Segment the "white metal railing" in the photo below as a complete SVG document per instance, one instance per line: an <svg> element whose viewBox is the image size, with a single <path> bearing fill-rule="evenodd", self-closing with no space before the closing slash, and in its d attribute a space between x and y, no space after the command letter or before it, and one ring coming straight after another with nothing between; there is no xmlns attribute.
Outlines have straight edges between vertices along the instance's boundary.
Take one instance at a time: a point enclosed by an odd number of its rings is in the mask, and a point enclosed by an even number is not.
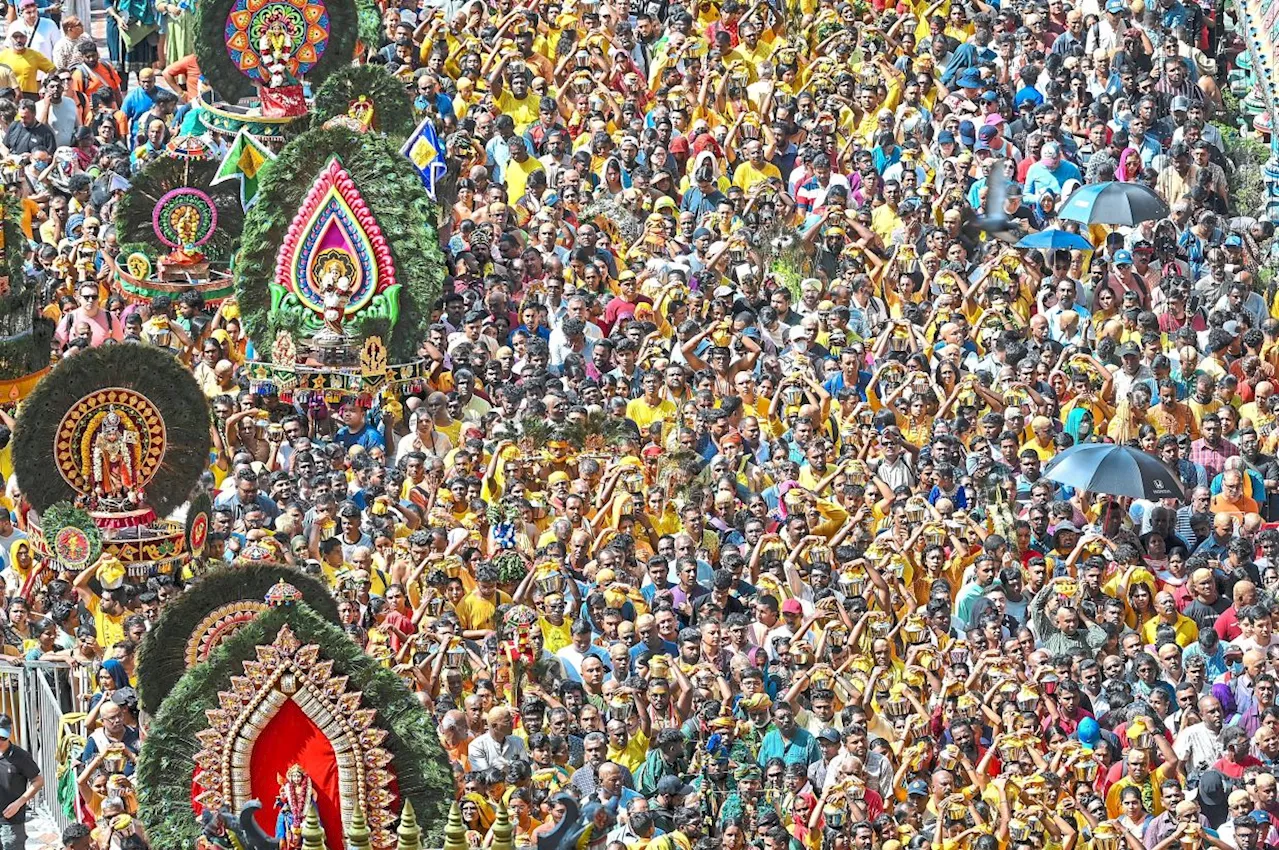
<svg viewBox="0 0 1280 850"><path fill-rule="evenodd" d="M74 820L65 814L58 800L59 774L59 740L65 715L87 711L87 701L92 692L92 677L90 669L80 666L74 667L63 662L21 661L0 658L0 711L13 718L13 740L28 751L39 766L45 782L35 802L51 815L61 830ZM77 733L83 735L82 727Z"/></svg>

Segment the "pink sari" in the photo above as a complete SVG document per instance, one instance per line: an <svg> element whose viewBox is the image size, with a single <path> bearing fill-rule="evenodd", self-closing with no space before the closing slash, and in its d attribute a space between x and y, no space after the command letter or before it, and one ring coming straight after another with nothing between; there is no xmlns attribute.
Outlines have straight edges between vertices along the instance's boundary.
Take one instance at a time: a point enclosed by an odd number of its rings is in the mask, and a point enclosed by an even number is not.
<svg viewBox="0 0 1280 850"><path fill-rule="evenodd" d="M1115 171L1115 180L1123 182L1135 182L1141 174L1141 157L1139 151L1133 147L1127 147L1121 153L1119 159L1119 164ZM1139 160L1139 167L1137 171L1133 173L1129 173L1126 169L1125 165L1131 153L1138 156Z"/></svg>

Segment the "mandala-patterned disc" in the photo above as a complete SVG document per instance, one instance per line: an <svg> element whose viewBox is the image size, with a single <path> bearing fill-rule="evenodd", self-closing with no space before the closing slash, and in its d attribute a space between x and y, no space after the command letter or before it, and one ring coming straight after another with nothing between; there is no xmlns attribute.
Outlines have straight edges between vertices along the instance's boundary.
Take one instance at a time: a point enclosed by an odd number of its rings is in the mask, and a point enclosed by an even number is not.
<svg viewBox="0 0 1280 850"><path fill-rule="evenodd" d="M73 526L67 526L59 530L54 540L53 549L55 555L61 563L73 569L81 569L88 565L93 547L88 535L83 529Z"/></svg>
<svg viewBox="0 0 1280 850"><path fill-rule="evenodd" d="M266 80L270 74L264 68L270 62L264 55L264 46L278 40L289 57L285 63L294 77L302 77L317 63L326 50L331 32L327 9L321 0L237 0L227 18L224 34L227 49L232 61L241 72L256 82Z"/></svg>
<svg viewBox="0 0 1280 850"><path fill-rule="evenodd" d="M170 248L187 248L205 244L213 235L217 226L217 209L213 200L206 193L194 188L185 187L171 190L159 199L153 211L153 229L158 239Z"/></svg>
<svg viewBox="0 0 1280 850"><path fill-rule="evenodd" d="M72 406L62 418L55 432L54 457L59 474L77 493L90 494L104 473L100 470L95 473L95 455L101 458L111 431L117 432L127 456L129 482L132 487L142 488L153 477L163 461L166 442L165 425L159 410L153 402L133 390L122 388L104 388L84 396ZM106 427L109 416L118 417L119 423L111 428Z"/></svg>

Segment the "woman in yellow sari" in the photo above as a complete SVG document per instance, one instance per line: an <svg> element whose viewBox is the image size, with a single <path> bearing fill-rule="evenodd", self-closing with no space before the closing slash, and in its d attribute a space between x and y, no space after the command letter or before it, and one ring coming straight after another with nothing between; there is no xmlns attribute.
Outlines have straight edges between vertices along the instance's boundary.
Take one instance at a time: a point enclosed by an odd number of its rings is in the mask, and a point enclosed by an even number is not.
<svg viewBox="0 0 1280 850"><path fill-rule="evenodd" d="M9 569L18 579L17 594L30 602L34 594L38 593L45 583L46 573L43 564L35 561L30 542L26 539L20 539L11 544L10 549ZM48 574L46 578L53 578L52 574Z"/></svg>
<svg viewBox="0 0 1280 850"><path fill-rule="evenodd" d="M513 789L509 795L508 805L512 818L512 824L514 831L514 843L516 847L531 846L535 844L533 833L543 822L533 817L532 795L528 789Z"/></svg>
<svg viewBox="0 0 1280 850"><path fill-rule="evenodd" d="M460 802L461 815L466 832L468 845L472 847L478 847L482 846L492 827L496 816L491 804L484 796L478 793L473 792L464 795Z"/></svg>

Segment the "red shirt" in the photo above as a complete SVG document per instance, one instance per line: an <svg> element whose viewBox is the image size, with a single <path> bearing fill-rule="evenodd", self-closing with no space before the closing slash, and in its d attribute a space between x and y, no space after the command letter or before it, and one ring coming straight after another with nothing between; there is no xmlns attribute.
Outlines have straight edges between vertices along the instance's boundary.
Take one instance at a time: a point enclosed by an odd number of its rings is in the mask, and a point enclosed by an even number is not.
<svg viewBox="0 0 1280 850"><path fill-rule="evenodd" d="M1214 624L1214 630L1222 641L1232 641L1241 634L1241 630L1234 605L1218 616Z"/></svg>
<svg viewBox="0 0 1280 850"><path fill-rule="evenodd" d="M1249 767L1262 766L1262 762L1250 755L1246 754L1238 761L1233 761L1225 757L1221 758L1211 768L1220 772L1232 779L1237 780L1242 779L1244 771Z"/></svg>
<svg viewBox="0 0 1280 850"><path fill-rule="evenodd" d="M604 331L608 335L619 321L633 318L637 305L644 304L652 305L652 300L645 296L639 295L634 303L627 302L620 297L614 297L606 307L603 317Z"/></svg>

